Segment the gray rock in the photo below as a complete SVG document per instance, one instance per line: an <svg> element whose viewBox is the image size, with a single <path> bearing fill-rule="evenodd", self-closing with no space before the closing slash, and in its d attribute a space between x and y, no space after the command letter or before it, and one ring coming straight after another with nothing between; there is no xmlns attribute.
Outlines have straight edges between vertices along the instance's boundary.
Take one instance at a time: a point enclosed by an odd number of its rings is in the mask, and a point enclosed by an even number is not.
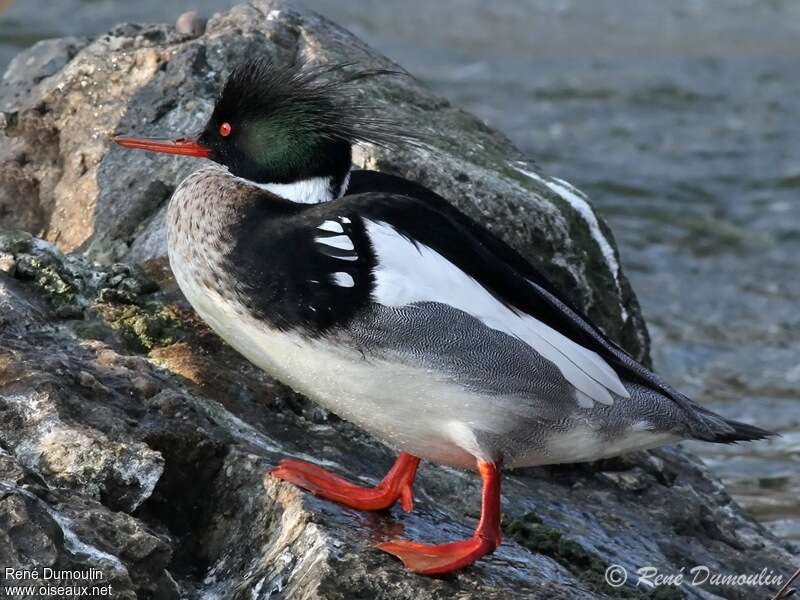
<svg viewBox="0 0 800 600"><path fill-rule="evenodd" d="M777 539L745 514L699 461L675 449L632 455L591 465L517 470L504 478L504 543L494 555L451 577L437 579L409 575L396 560L373 549L374 543L400 535L433 542L468 536L478 515L479 483L475 475L426 464L417 479L415 511L365 514L322 501L267 475L281 457L315 458L351 479L374 484L391 465L393 453L362 432L331 415L320 417L318 409L247 363L200 323L167 277L156 287L148 276L164 276L153 264L148 275L124 264L97 265L78 255L65 256L49 245L24 234L0 234L0 248L28 270L0 276L0 563L24 569L98 569L119 598L331 598L440 599L451 598L568 599L642 597L632 588L613 589L604 583L604 570L615 563L632 570L649 564L668 574L699 563L721 573L756 573L765 567L786 575L799 550ZM752 599L753 589L709 586L660 591L658 598ZM125 282L126 295L108 293ZM63 579L63 585L79 585L80 577Z"/></svg>
<svg viewBox="0 0 800 600"><path fill-rule="evenodd" d="M186 34L195 37L200 35L204 32L206 21L198 15L197 11L189 11L180 15L176 21L176 29L178 33Z"/></svg>
<svg viewBox="0 0 800 600"><path fill-rule="evenodd" d="M13 276L15 272L16 266L16 262L13 256L14 255L4 252L0 254L0 271Z"/></svg>
<svg viewBox="0 0 800 600"><path fill-rule="evenodd" d="M0 203L12 209L9 222L43 234L63 250L85 249L88 254L64 254L52 244L23 233L0 233L0 256L15 267L0 273L0 564L23 568L100 569L118 598L500 598L567 599L641 597L631 586L614 590L603 582L603 572L613 562L631 569L652 564L668 574L698 563L724 573L754 573L766 567L786 575L799 550L777 539L743 512L699 461L673 448L584 466L518 470L504 479L505 542L494 555L449 578L425 578L407 574L396 560L371 548L375 542L401 535L431 542L469 535L478 513L479 483L474 475L426 464L419 474L414 513L364 514L321 501L266 475L280 457L318 458L343 475L366 483L378 481L392 461L392 453L373 439L272 380L228 348L199 321L177 291L163 260L163 207L172 189L196 164L167 157L129 154L111 146L108 136L118 131L152 134L184 133L200 125L226 72L239 57L259 51L285 61L298 54L314 61L351 59L372 67L389 63L333 23L280 2L257 1L210 20L204 34L195 38L169 27L124 25L82 47L68 62L37 81L16 76L0 90L6 137L0 148ZM537 172L504 138L409 79L372 82L365 87L391 114L430 135L430 147L388 155L374 148L359 149L358 163L418 178L481 219L548 272L612 334L640 356L646 356L646 332L623 274L614 271L613 240L576 191ZM710 587L659 591L658 598L753 598L752 588Z"/></svg>
<svg viewBox="0 0 800 600"><path fill-rule="evenodd" d="M300 57L313 63L354 62L360 67L399 68L346 31L312 12L300 10L284 0L262 0L235 7L227 14L211 18L202 36L193 16L182 15L179 27L122 25L93 41L63 40L38 44L15 59L0 87L0 110L5 116L5 137L0 148L0 225L30 230L56 243L63 250L85 250L101 263L124 259L138 261L164 256L163 208L177 183L200 164L193 160L126 151L111 144L111 135L122 132L146 135L184 135L200 128L210 113L216 93L233 66L245 56L267 55L284 62ZM606 332L641 358L647 358L647 337L635 297L620 267L612 235L579 191L543 174L503 136L408 77L385 77L364 83L363 90L385 114L425 139L424 146L390 153L369 145L356 152L356 164L412 177L439 192L471 216L483 222L550 275Z"/></svg>
<svg viewBox="0 0 800 600"><path fill-rule="evenodd" d="M16 85L29 92L32 86L57 73L64 67L87 42L80 38L67 37L40 41L24 52L12 59L3 76L4 84L12 86Z"/></svg>

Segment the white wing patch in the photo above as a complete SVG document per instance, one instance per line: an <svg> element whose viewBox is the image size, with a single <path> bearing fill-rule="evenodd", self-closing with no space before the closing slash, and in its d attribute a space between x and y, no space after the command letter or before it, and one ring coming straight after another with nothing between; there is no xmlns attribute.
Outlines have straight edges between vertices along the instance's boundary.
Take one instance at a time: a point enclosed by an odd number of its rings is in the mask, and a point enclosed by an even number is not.
<svg viewBox="0 0 800 600"><path fill-rule="evenodd" d="M344 233L344 230L341 224L335 221L327 220L317 227L318 229L334 233Z"/></svg>
<svg viewBox="0 0 800 600"><path fill-rule="evenodd" d="M315 238L315 242L339 249L351 251L355 249L352 240L346 235L336 235L338 236L326 237L319 237Z"/></svg>
<svg viewBox="0 0 800 600"><path fill-rule="evenodd" d="M615 371L596 353L578 344L530 315L516 312L501 303L484 287L437 252L422 244L414 244L385 222L364 221L378 260L374 272L375 284L372 295L375 301L386 306L398 306L427 301L444 303L470 314L495 330L502 331L519 339L557 366L563 375L578 391L578 400L582 406L591 400L609 405L613 403L611 392L625 398L631 397Z"/></svg>
<svg viewBox="0 0 800 600"><path fill-rule="evenodd" d="M315 237L316 242L343 252L328 251L322 250L324 254L331 258L350 262L358 260L358 255L354 253L354 245L352 240L345 232L341 223L334 220L327 220L317 227L319 230L342 235L325 236ZM339 220L343 223L347 218L339 216Z"/></svg>
<svg viewBox="0 0 800 600"><path fill-rule="evenodd" d="M355 283L353 278L350 274L343 272L334 272L333 275L334 283L339 286L349 288L354 287Z"/></svg>

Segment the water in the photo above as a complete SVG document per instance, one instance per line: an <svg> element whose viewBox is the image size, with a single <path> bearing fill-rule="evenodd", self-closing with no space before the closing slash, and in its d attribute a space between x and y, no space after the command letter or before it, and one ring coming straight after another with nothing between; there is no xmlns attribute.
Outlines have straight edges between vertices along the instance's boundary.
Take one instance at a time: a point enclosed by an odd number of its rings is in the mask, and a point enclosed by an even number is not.
<svg viewBox="0 0 800 600"><path fill-rule="evenodd" d="M724 414L782 432L776 441L734 446L691 445L727 483L738 499L778 534L800 541L800 329L798 259L800 255L800 34L800 4L794 0L673 0L647 3L636 0L533 0L489 3L482 0L405 0L307 0L306 4L346 26L440 92L502 130L552 174L567 179L591 194L596 206L611 223L621 249L623 265L638 294L652 334L654 359L659 371L680 388ZM111 2L107 0L18 0L0 19L0 65L33 40L52 35L91 35L121 20L172 21L183 11L194 7L207 15L232 3L225 0Z"/></svg>

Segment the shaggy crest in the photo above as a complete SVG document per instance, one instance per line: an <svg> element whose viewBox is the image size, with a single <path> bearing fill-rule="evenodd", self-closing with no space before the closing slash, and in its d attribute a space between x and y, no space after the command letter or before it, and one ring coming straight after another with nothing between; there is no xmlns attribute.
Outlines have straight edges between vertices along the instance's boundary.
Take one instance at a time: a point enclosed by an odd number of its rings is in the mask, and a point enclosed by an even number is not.
<svg viewBox="0 0 800 600"><path fill-rule="evenodd" d="M393 120L381 115L379 106L366 100L355 83L380 76L409 76L403 72L385 69L351 70L353 63L341 63L311 66L304 61L280 65L267 58L249 59L238 65L229 76L215 108L212 120L222 122L224 115L236 115L243 121L267 118L274 122L282 122L295 127L307 127L308 132L326 139L344 141L350 143L365 142L384 147L393 147L415 143L415 138L400 129Z"/></svg>

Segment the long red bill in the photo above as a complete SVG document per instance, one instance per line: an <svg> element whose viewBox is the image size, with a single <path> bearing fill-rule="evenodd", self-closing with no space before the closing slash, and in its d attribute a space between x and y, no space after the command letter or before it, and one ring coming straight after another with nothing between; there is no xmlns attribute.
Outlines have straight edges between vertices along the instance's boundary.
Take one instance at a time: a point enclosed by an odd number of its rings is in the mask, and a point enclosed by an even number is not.
<svg viewBox="0 0 800 600"><path fill-rule="evenodd" d="M118 144L127 148L133 148L156 152L171 154L208 158L210 155L210 149L198 143L195 139L187 138L182 138L174 140L153 139L122 136L115 136L114 141Z"/></svg>

